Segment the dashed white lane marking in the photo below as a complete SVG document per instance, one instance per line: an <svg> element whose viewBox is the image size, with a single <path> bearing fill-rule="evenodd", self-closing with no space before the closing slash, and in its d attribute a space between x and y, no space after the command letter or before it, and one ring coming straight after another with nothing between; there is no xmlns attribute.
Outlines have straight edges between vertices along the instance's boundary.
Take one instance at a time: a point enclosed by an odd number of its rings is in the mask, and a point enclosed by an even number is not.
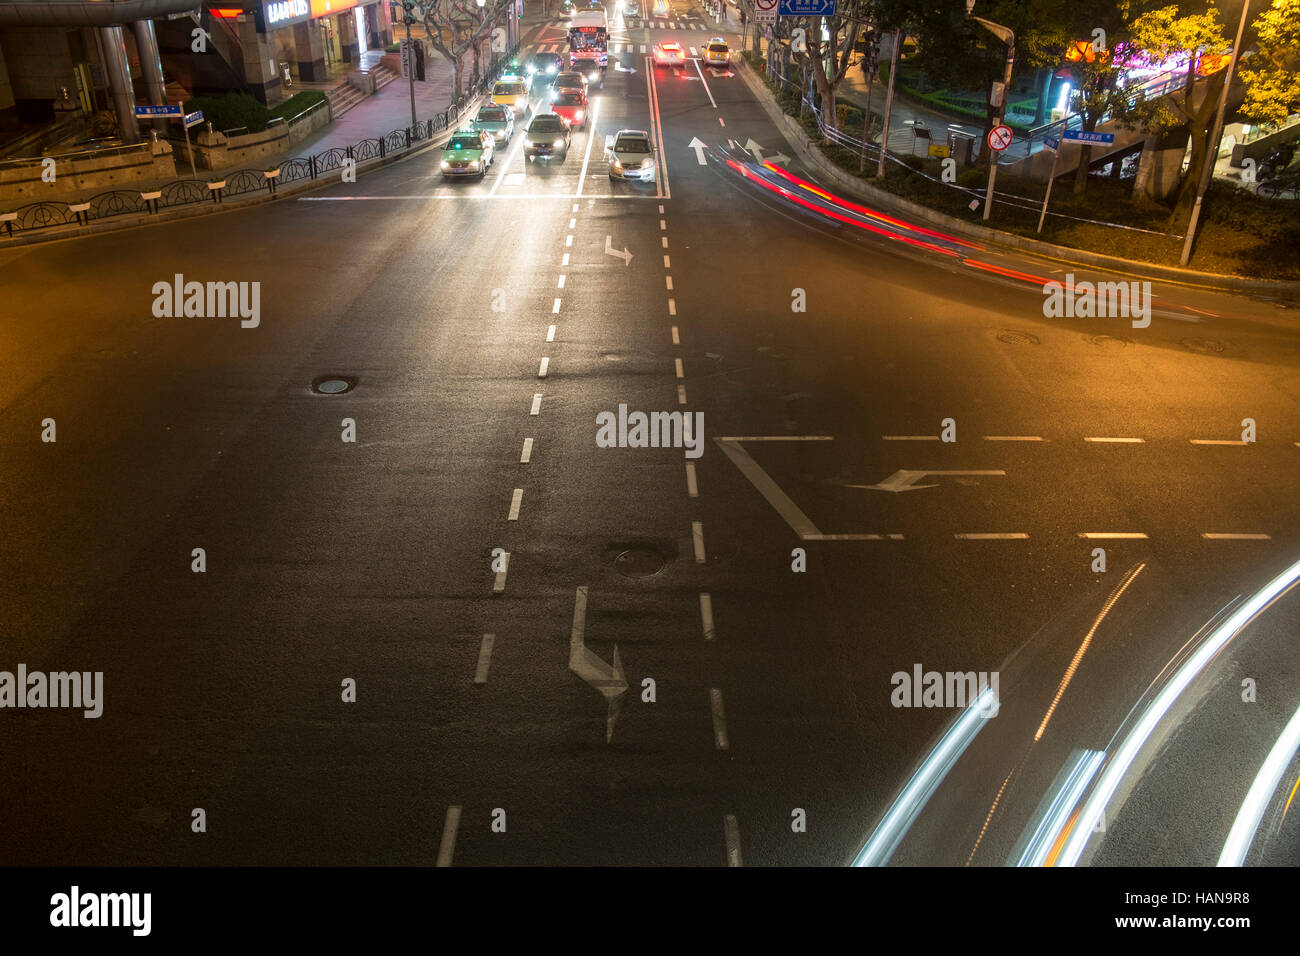
<svg viewBox="0 0 1300 956"><path fill-rule="evenodd" d="M933 435L911 436L904 436L884 435L881 440L888 441L939 441L941 436Z"/></svg>
<svg viewBox="0 0 1300 956"><path fill-rule="evenodd" d="M659 226L662 231L666 230L666 221L662 219L659 222Z"/></svg>
<svg viewBox="0 0 1300 956"><path fill-rule="evenodd" d="M694 498L698 497L698 488L695 464L692 462L686 462L685 467L687 487L689 497Z"/></svg>
<svg viewBox="0 0 1300 956"><path fill-rule="evenodd" d="M666 289L669 291L673 291L674 289L672 276L670 275L665 277L666 283Z"/></svg>
<svg viewBox="0 0 1300 956"><path fill-rule="evenodd" d="M521 452L520 463L529 463L531 459L531 455L533 447L534 439L530 437L524 439Z"/></svg>
<svg viewBox="0 0 1300 956"><path fill-rule="evenodd" d="M570 253L564 253L562 259L562 267L568 267L570 264Z"/></svg>
<svg viewBox="0 0 1300 956"><path fill-rule="evenodd" d="M570 218L568 228L572 230L576 227L576 218Z"/></svg>
<svg viewBox="0 0 1300 956"><path fill-rule="evenodd" d="M703 635L705 641L712 641L715 636L715 630L711 594L707 592L701 592L699 596Z"/></svg>
<svg viewBox="0 0 1300 956"><path fill-rule="evenodd" d="M562 289L565 287L566 278L565 274L560 274L558 277L557 288Z"/></svg>
<svg viewBox="0 0 1300 956"><path fill-rule="evenodd" d="M736 816L728 813L724 818L724 833L726 849L727 866L735 868L743 867L741 852L738 822Z"/></svg>
<svg viewBox="0 0 1300 956"><path fill-rule="evenodd" d="M523 489L517 488L513 490L507 521L518 521L523 493Z"/></svg>
<svg viewBox="0 0 1300 956"><path fill-rule="evenodd" d="M1029 538L1028 533L959 533L954 536L960 540L1020 540Z"/></svg>
<svg viewBox="0 0 1300 956"><path fill-rule="evenodd" d="M502 570L496 572L493 589L494 593L502 593L505 589L508 571L508 567L510 556L510 552L505 552L501 555L502 561Z"/></svg>
<svg viewBox="0 0 1300 956"><path fill-rule="evenodd" d="M722 693L720 689L712 688L710 692L710 702L716 749L725 750L729 749Z"/></svg>
<svg viewBox="0 0 1300 956"><path fill-rule="evenodd" d="M666 269L671 267L670 261L670 257L667 255L663 255L663 264Z"/></svg>
<svg viewBox="0 0 1300 956"><path fill-rule="evenodd" d="M696 521L692 521L692 533L694 553L696 563L704 563L706 559L702 522Z"/></svg>
<svg viewBox="0 0 1300 956"><path fill-rule="evenodd" d="M1145 439L1140 438L1122 437L1085 437L1083 441L1093 443L1123 443L1128 444L1145 443Z"/></svg>
<svg viewBox="0 0 1300 956"><path fill-rule="evenodd" d="M538 375L539 378L546 378L548 373L549 365L549 357L542 357L539 368Z"/></svg>
<svg viewBox="0 0 1300 956"><path fill-rule="evenodd" d="M675 317L676 313L675 298L669 298L668 301L669 314Z"/></svg>
<svg viewBox="0 0 1300 956"><path fill-rule="evenodd" d="M719 122L721 127L725 127L725 122L722 117L718 117Z"/></svg>
<svg viewBox="0 0 1300 956"><path fill-rule="evenodd" d="M671 327L671 332L672 342L675 346L680 344L679 335L679 328L675 325Z"/></svg>
<svg viewBox="0 0 1300 956"><path fill-rule="evenodd" d="M530 415L535 416L539 415L543 397L543 393L534 393L530 411Z"/></svg>
<svg viewBox="0 0 1300 956"><path fill-rule="evenodd" d="M677 389L678 405L686 405L687 401L686 390L684 385L678 385Z"/></svg>
<svg viewBox="0 0 1300 956"><path fill-rule="evenodd" d="M553 324L548 326L548 329L546 337L546 342L549 343L553 342L556 332L556 325Z"/></svg>
<svg viewBox="0 0 1300 956"><path fill-rule="evenodd" d="M1241 440L1220 440L1190 439L1190 443L1196 445L1215 445L1238 446L1243 446L1251 443Z"/></svg>
<svg viewBox="0 0 1300 956"><path fill-rule="evenodd" d="M659 203L658 208L658 212L660 215L664 214L664 205Z"/></svg>
<svg viewBox="0 0 1300 956"><path fill-rule="evenodd" d="M553 304L552 314L559 314L561 308L562 300L561 298L555 298Z"/></svg>
<svg viewBox="0 0 1300 956"><path fill-rule="evenodd" d="M1201 537L1208 540L1271 540L1270 535L1258 533L1203 533Z"/></svg>
<svg viewBox="0 0 1300 956"><path fill-rule="evenodd" d="M1082 532L1077 536L1088 539L1148 539L1148 534L1139 532Z"/></svg>
<svg viewBox="0 0 1300 956"><path fill-rule="evenodd" d="M644 55L647 51L646 44L639 44L639 53Z"/></svg>
<svg viewBox="0 0 1300 956"><path fill-rule="evenodd" d="M572 247L573 237L570 233L570 235L566 236L566 241L565 243L566 247Z"/></svg>
<svg viewBox="0 0 1300 956"><path fill-rule="evenodd" d="M571 212L576 213L579 209L579 203L573 203L571 208Z"/></svg>
<svg viewBox="0 0 1300 956"><path fill-rule="evenodd" d="M458 806L449 806L446 815L435 867L451 867L462 808Z"/></svg>
<svg viewBox="0 0 1300 956"><path fill-rule="evenodd" d="M984 440L989 441L1018 442L1044 442L1048 440L1040 436L984 436Z"/></svg>
<svg viewBox="0 0 1300 956"><path fill-rule="evenodd" d="M751 442L774 441L830 441L834 440L833 436L809 435L792 435L788 436L723 436L713 439L717 442Z"/></svg>
<svg viewBox="0 0 1300 956"><path fill-rule="evenodd" d="M674 358L675 365L676 377L680 379L684 377L684 372L682 360L681 358Z"/></svg>
<svg viewBox="0 0 1300 956"><path fill-rule="evenodd" d="M491 656L495 638L493 634L483 634L474 680L474 684L479 685L486 684Z"/></svg>
<svg viewBox="0 0 1300 956"><path fill-rule="evenodd" d="M661 244L662 248L667 249L668 247L668 237L664 236L661 239Z"/></svg>
<svg viewBox="0 0 1300 956"><path fill-rule="evenodd" d="M813 533L800 533L800 539L807 541L887 541L904 540L904 535L895 533L883 534L856 533L830 534L815 532Z"/></svg>

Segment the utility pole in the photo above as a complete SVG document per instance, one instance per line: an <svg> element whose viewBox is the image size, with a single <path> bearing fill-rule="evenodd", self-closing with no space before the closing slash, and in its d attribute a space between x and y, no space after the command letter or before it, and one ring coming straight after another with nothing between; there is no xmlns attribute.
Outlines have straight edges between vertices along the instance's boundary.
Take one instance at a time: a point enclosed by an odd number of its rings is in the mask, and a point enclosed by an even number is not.
<svg viewBox="0 0 1300 956"><path fill-rule="evenodd" d="M894 90L901 44L901 28L895 28L891 54L891 66L886 97L881 144L877 172L877 178L884 178Z"/></svg>
<svg viewBox="0 0 1300 956"><path fill-rule="evenodd" d="M1207 190L1218 155L1223 128L1229 89L1239 57L1244 29L1248 18L1249 0L1243 0L1242 13L1231 56L1225 76L1212 134L1208 141L1196 197L1179 263L1184 266L1188 264L1205 194Z"/></svg>
<svg viewBox="0 0 1300 956"><path fill-rule="evenodd" d="M995 35L1007 45L1007 53L1004 76L999 101L993 104L996 108L996 114L992 126L996 127L1003 123L1009 98L1015 52L1014 48L1015 40L1014 32L1008 28L979 17L970 16L976 0L967 0L968 16ZM988 184L982 219L986 221L990 218L999 155L999 151L990 148Z"/></svg>
<svg viewBox="0 0 1300 956"><path fill-rule="evenodd" d="M414 93L415 57L411 34L411 25L419 21L412 14L418 8L413 0L402 0L403 14L403 22L406 28L407 52L407 59L406 66L407 70L411 112L411 127L414 128L417 124L416 102Z"/></svg>

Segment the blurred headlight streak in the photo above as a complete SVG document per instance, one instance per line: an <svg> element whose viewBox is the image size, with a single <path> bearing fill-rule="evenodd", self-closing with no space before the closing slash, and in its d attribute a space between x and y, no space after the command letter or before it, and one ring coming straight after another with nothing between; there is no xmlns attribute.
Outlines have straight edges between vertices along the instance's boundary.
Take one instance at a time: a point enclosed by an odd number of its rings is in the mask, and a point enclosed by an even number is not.
<svg viewBox="0 0 1300 956"><path fill-rule="evenodd" d="M1264 813L1272 796L1300 746L1300 709L1298 709L1280 735L1260 769L1237 815L1217 863L1219 867L1243 865Z"/></svg>
<svg viewBox="0 0 1300 956"><path fill-rule="evenodd" d="M1061 834L1067 830L1081 798L1104 760L1104 752L1086 749L1076 754L1072 763L1066 765L1058 777L1058 782L1048 794L1050 802L1035 818L1028 829L1029 835L1023 849L1014 861L1016 866L1044 866L1054 848L1059 848Z"/></svg>
<svg viewBox="0 0 1300 956"><path fill-rule="evenodd" d="M1177 668L1131 726L1119 746L1106 748L1111 756L1076 821L1054 865L1073 866L1077 864L1107 806L1139 754L1173 704L1216 655L1261 612L1300 580L1300 561L1281 573L1219 624Z"/></svg>
<svg viewBox="0 0 1300 956"><path fill-rule="evenodd" d="M878 824L867 842L853 862L853 866L881 866L886 864L930 798L988 720L987 713L999 704L992 688L986 688L957 718L922 762Z"/></svg>

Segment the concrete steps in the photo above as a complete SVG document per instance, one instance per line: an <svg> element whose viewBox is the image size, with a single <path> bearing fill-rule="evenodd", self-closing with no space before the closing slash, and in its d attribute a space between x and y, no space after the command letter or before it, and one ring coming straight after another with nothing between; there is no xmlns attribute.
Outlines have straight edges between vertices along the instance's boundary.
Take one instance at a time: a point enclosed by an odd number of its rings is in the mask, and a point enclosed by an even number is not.
<svg viewBox="0 0 1300 956"><path fill-rule="evenodd" d="M329 103L332 119L336 120L363 99L365 95L346 82L324 92Z"/></svg>
<svg viewBox="0 0 1300 956"><path fill-rule="evenodd" d="M381 65L377 65L369 71L374 76L376 92L395 80L399 79L399 76L391 70Z"/></svg>

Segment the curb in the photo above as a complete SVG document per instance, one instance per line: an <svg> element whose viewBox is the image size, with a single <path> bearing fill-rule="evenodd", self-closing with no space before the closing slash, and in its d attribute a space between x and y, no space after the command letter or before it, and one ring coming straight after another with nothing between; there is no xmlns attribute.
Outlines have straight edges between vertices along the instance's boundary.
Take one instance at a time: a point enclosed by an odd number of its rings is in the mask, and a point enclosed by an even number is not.
<svg viewBox="0 0 1300 956"><path fill-rule="evenodd" d="M269 192L243 196L219 203L205 202L170 208L153 214L143 213L123 215L82 225L61 226L54 230L8 238L0 236L0 251L21 246L36 245L146 227L241 210L290 198L339 183L339 178L331 176L298 182L279 188L273 196ZM457 118L457 122L410 149L402 152L357 163L358 182L361 174L403 161L431 149L440 147L459 129L464 117L476 111L486 97L483 93L468 101L468 106Z"/></svg>
<svg viewBox="0 0 1300 956"><path fill-rule="evenodd" d="M1194 287L1236 291L1274 292L1300 298L1300 282L1287 280L1267 280L1217 274L1115 257L1057 245L971 224L917 204L875 187L838 167L826 157L793 117L788 116L776 103L773 95L746 60L738 59L738 74L754 94L765 112L803 162L856 197L962 236L1004 249L1030 253L1060 262L1106 268L1117 273L1164 280Z"/></svg>

